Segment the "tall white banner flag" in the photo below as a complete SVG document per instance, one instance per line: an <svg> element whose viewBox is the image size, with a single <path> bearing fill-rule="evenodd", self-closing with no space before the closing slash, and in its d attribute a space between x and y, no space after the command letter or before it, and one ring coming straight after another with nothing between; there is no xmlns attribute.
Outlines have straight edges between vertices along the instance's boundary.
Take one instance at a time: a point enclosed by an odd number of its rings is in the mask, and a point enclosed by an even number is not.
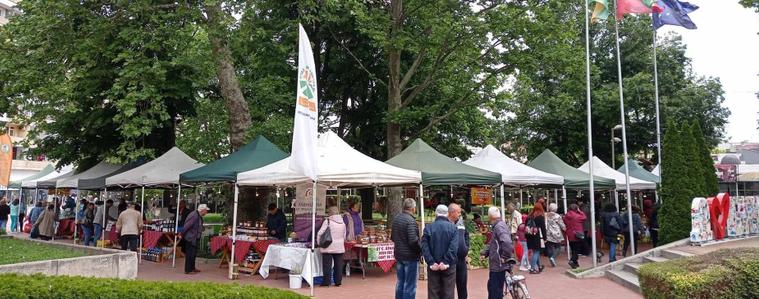
<svg viewBox="0 0 759 299"><path fill-rule="evenodd" d="M296 107L294 121L293 138L290 165L290 169L309 177L315 181L318 173L317 162L318 118L318 103L316 70L310 41L303 27L299 23L298 71L296 99Z"/></svg>

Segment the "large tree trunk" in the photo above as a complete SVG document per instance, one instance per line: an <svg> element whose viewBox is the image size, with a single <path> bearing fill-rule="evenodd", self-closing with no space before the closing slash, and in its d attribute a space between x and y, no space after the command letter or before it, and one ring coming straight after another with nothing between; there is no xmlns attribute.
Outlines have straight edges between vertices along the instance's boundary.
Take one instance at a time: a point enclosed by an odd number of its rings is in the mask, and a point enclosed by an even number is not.
<svg viewBox="0 0 759 299"><path fill-rule="evenodd" d="M401 134L400 124L392 118L392 115L400 110L402 102L400 86L401 78L400 70L401 50L395 46L391 46L388 52L389 69L388 88L388 114L390 117L387 122L387 158L389 159L397 155L402 151ZM392 20L390 35L391 40L395 38L401 30L403 21L403 0L393 0L391 3L391 16ZM388 196L388 223L392 223L394 216L400 213L402 209L402 188L390 188Z"/></svg>
<svg viewBox="0 0 759 299"><path fill-rule="evenodd" d="M225 38L227 31L224 25L224 20L226 13L221 10L221 0L215 4L210 5L206 5L207 24L209 29L209 39L217 69L217 74L220 89L229 116L230 140L232 151L234 151L245 145L246 141L246 133L251 125L251 118L248 105L244 98L236 75L233 56Z"/></svg>

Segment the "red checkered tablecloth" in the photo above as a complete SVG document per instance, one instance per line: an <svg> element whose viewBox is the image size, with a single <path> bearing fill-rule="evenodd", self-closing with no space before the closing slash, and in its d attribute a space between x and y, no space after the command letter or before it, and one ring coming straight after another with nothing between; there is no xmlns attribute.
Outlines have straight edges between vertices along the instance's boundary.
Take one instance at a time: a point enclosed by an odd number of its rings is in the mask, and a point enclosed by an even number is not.
<svg viewBox="0 0 759 299"><path fill-rule="evenodd" d="M395 260L388 260L384 261L379 261L374 263L376 264L386 273L390 270L395 263Z"/></svg>
<svg viewBox="0 0 759 299"><path fill-rule="evenodd" d="M152 248L156 247L158 242L163 235L163 233L158 231L143 231L143 243L145 248Z"/></svg>
<svg viewBox="0 0 759 299"><path fill-rule="evenodd" d="M210 245L211 253L214 254L226 246L229 239L230 238L219 236L215 236L210 239Z"/></svg>
<svg viewBox="0 0 759 299"><path fill-rule="evenodd" d="M270 245L279 243L279 240L275 239L271 239L269 240L261 240L254 242L253 246L255 250L259 253L265 253Z"/></svg>

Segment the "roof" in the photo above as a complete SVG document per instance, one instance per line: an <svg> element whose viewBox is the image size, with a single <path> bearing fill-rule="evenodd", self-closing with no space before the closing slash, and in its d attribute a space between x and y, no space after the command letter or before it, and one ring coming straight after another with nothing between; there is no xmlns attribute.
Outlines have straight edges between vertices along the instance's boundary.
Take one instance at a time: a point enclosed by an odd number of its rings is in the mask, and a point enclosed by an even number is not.
<svg viewBox="0 0 759 299"><path fill-rule="evenodd" d="M504 184L515 186L538 185L563 185L565 179L560 176L541 171L516 161L507 156L490 144L463 163L465 164L494 172L500 173Z"/></svg>
<svg viewBox="0 0 759 299"><path fill-rule="evenodd" d="M573 167L564 162L548 149L546 149L537 157L528 163L528 165L539 170L564 177L564 187L575 189L589 189L589 182L590 184L589 174ZM594 188L603 189L611 189L616 187L615 181L610 179L594 176Z"/></svg>
<svg viewBox="0 0 759 299"><path fill-rule="evenodd" d="M613 169L597 157L593 156L593 174L601 177L611 179L615 181L617 190L626 190L627 186L627 178L625 174ZM631 190L653 190L657 187L656 183L650 181L646 181L630 176L629 182ZM587 172L589 168L589 162L587 162L578 168L584 172Z"/></svg>
<svg viewBox="0 0 759 299"><path fill-rule="evenodd" d="M398 155L387 161L388 164L407 169L419 171L422 173L422 183L425 185L486 185L498 184L502 182L501 174L461 163L440 153L420 139L417 139Z"/></svg>
<svg viewBox="0 0 759 299"><path fill-rule="evenodd" d="M94 178L102 176L112 172L118 169L124 165L114 164L102 161L94 166L86 170L68 177L58 179L55 183L55 188L79 188L80 180Z"/></svg>
<svg viewBox="0 0 759 299"><path fill-rule="evenodd" d="M421 183L421 174L415 171L399 168L371 158L354 149L333 132L329 131L319 135L316 149L317 155L318 175L317 179L319 183L333 187L348 186L402 185L417 184ZM291 186L303 183L311 183L311 179L290 169L291 158L289 157L257 169L239 173L237 177L237 184L253 186Z"/></svg>
<svg viewBox="0 0 759 299"><path fill-rule="evenodd" d="M17 181L10 182L8 188L20 188L23 181L31 181L45 176L55 171L55 167L51 164L48 164L48 165L35 174L29 176Z"/></svg>
<svg viewBox="0 0 759 299"><path fill-rule="evenodd" d="M720 164L731 164L736 165L741 164L741 162L737 155L726 155L721 159Z"/></svg>
<svg viewBox="0 0 759 299"><path fill-rule="evenodd" d="M54 182L58 179L68 177L74 174L73 166L69 165L59 170L50 173L42 177L38 178L34 180L25 180L21 183L23 188L55 188ZM51 187L50 182L54 183Z"/></svg>
<svg viewBox="0 0 759 299"><path fill-rule="evenodd" d="M630 159L628 162L630 174L633 177L643 180L657 183L661 183L661 178L658 176L648 171L641 166L634 160ZM623 173L625 165L624 164L617 170Z"/></svg>
<svg viewBox="0 0 759 299"><path fill-rule="evenodd" d="M259 168L283 159L288 157L288 154L283 151L263 136L258 136L252 141L235 152L225 157L210 163L205 166L180 174L180 182L217 182L226 181L231 182L236 180L239 173Z"/></svg>
<svg viewBox="0 0 759 299"><path fill-rule="evenodd" d="M107 178L127 171L137 167L145 163L145 159L139 159L137 160L126 164L113 171L106 174L100 175L102 176L86 179L80 179L78 185L78 189L83 190L100 190L106 187L105 183Z"/></svg>
<svg viewBox="0 0 759 299"><path fill-rule="evenodd" d="M660 168L661 169L660 165L656 165L650 172L655 175L661 177L661 173L659 172L661 172Z"/></svg>
<svg viewBox="0 0 759 299"><path fill-rule="evenodd" d="M116 186L125 188L129 187L146 186L171 186L179 184L179 175L190 170L203 166L203 164L198 162L187 155L178 148L174 147L159 157L138 167L132 169L116 175L106 178L106 186Z"/></svg>
<svg viewBox="0 0 759 299"><path fill-rule="evenodd" d="M754 150L747 149L745 150L740 150L737 152L741 155L741 160L746 164L759 164L759 150L754 149Z"/></svg>
<svg viewBox="0 0 759 299"><path fill-rule="evenodd" d="M740 175L737 177L737 181L742 182L759 182L759 172L750 172L752 173L748 173Z"/></svg>

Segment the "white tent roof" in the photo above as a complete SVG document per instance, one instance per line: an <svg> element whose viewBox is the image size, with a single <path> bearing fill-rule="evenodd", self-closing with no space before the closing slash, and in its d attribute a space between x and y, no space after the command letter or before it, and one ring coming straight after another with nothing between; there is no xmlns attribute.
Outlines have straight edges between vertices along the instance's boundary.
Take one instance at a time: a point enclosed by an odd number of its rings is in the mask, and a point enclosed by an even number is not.
<svg viewBox="0 0 759 299"><path fill-rule="evenodd" d="M37 188L37 182L40 182L52 180L56 180L59 178L68 177L72 175L74 169L72 165L66 165L62 169L52 172L47 175L37 179L36 180L22 181L22 188Z"/></svg>
<svg viewBox="0 0 759 299"><path fill-rule="evenodd" d="M195 169L204 165L198 162L187 155L176 147L174 147L159 157L138 167L122 173L106 178L106 186L130 187L139 186L175 185L179 184L179 174Z"/></svg>
<svg viewBox="0 0 759 299"><path fill-rule="evenodd" d="M491 145L488 145L463 164L465 164L494 172L500 173L504 184L516 186L533 185L563 185L564 181L563 177L541 171L513 160Z"/></svg>
<svg viewBox="0 0 759 299"><path fill-rule="evenodd" d="M58 179L56 182L56 188L79 188L79 181L82 179L89 179L99 177L112 172L121 167L121 165L112 164L102 161L94 166L80 173L70 176L63 178Z"/></svg>
<svg viewBox="0 0 759 299"><path fill-rule="evenodd" d="M371 158L354 149L333 132L329 131L320 135L317 145L318 165L319 169L318 178L318 183L335 187L342 186L402 185L407 184L419 184L421 180L421 173L417 171L402 169ZM260 168L238 174L236 182L240 185L266 186L279 185L293 185L301 183L311 182L311 179L295 172L289 168L290 158L289 157Z"/></svg>
<svg viewBox="0 0 759 299"><path fill-rule="evenodd" d="M660 171L660 165L656 165L654 169L652 169L651 173L658 176L661 176Z"/></svg>
<svg viewBox="0 0 759 299"><path fill-rule="evenodd" d="M622 190L626 189L626 178L625 174L614 169L609 166L597 157L593 156L593 170L594 176L597 176L615 180L617 188L617 190ZM656 183L635 178L630 175L630 186L631 190L653 190L657 187ZM588 173L588 161L580 167L578 169Z"/></svg>

